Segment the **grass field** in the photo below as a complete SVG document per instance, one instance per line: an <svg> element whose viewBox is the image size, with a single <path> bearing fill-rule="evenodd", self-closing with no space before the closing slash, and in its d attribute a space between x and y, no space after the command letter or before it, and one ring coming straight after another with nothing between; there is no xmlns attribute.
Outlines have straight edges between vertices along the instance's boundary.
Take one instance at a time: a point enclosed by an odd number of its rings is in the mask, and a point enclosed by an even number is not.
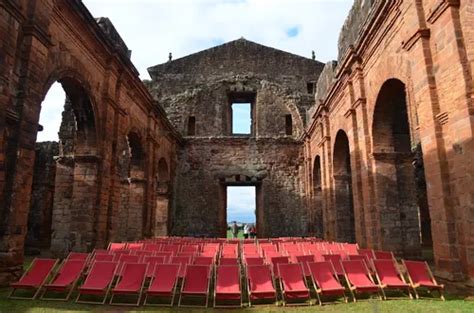
<svg viewBox="0 0 474 313"><path fill-rule="evenodd" d="M241 229L238 234L238 238L241 239L245 238L243 236L243 232ZM227 233L227 238L230 239L232 238L232 234L230 230L228 230Z"/></svg>
<svg viewBox="0 0 474 313"><path fill-rule="evenodd" d="M448 301L444 302L437 300L389 300L385 301L375 300L367 300L355 303L349 303L331 304L322 306L298 307L277 307L274 305L260 305L242 309L232 310L232 312L337 312L364 312L397 313L401 312L406 313L419 313L427 312L431 313L452 312L463 312L470 313L474 312L474 302L464 300L447 296ZM0 289L0 312L28 312L35 313L58 312L143 312L173 312L177 311L190 312L225 312L229 310L207 308L207 310L201 309L191 309L187 308L179 309L177 307L171 308L143 307L136 308L113 306L96 306L92 305L76 304L72 302L49 302L37 300L33 301L17 300L10 300L6 298L9 291L6 289Z"/></svg>

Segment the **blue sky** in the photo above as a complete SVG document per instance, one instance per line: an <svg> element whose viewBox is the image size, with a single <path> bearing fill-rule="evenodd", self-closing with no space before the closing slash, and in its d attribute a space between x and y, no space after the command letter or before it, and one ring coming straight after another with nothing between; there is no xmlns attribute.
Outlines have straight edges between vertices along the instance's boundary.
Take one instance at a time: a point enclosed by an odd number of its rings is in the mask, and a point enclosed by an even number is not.
<svg viewBox="0 0 474 313"><path fill-rule="evenodd" d="M326 62L337 58L337 43L339 32L352 5L353 0L82 0L94 17L108 16L132 52L132 61L139 71L142 79L149 79L147 68L167 61L171 51L174 59L242 37L255 42L310 58L313 49L319 61ZM55 83L48 93L42 105L40 122L44 127L44 131L38 133L38 141L57 140L65 96L60 85ZM236 205L232 207L232 212L247 214L242 219L254 216L253 210L250 214L249 200L252 196L250 189L237 189L229 191L228 196L235 200ZM248 127L248 123L243 119L238 118L234 124L240 128ZM241 112L245 116L249 115L245 112Z"/></svg>
<svg viewBox="0 0 474 313"><path fill-rule="evenodd" d="M232 132L235 134L251 134L251 103L233 103L232 106L232 117L233 121L232 126Z"/></svg>
<svg viewBox="0 0 474 313"><path fill-rule="evenodd" d="M256 223L255 216L256 203L255 196L255 187L233 186L231 187L227 187L227 224L233 221L249 223Z"/></svg>

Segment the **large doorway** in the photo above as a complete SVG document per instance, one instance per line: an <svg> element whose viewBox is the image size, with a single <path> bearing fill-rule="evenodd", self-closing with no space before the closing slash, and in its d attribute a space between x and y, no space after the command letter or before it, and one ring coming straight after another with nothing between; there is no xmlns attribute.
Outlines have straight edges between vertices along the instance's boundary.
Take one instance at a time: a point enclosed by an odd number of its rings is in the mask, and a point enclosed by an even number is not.
<svg viewBox="0 0 474 313"><path fill-rule="evenodd" d="M336 227L336 233L338 241L354 243L356 240L352 185L352 173L350 159L350 150L348 137L344 131L340 130L337 134L334 147L333 166L335 189L336 217L335 215Z"/></svg>
<svg viewBox="0 0 474 313"><path fill-rule="evenodd" d="M382 248L394 251L405 256L419 256L421 243L429 249L431 242L430 218L426 193L426 186L421 145L414 143L415 136L411 133L410 120L410 112L407 104L406 87L402 81L395 79L389 79L382 86L377 99L374 115L373 126L373 152L374 158L377 201L377 206L380 215Z"/></svg>
<svg viewBox="0 0 474 313"><path fill-rule="evenodd" d="M72 78L62 78L51 86L42 104L36 146L35 161L28 219L28 228L24 251L28 254L38 254L42 250L47 250L59 255L64 255L72 250L83 251L90 250L95 245L94 222L91 218L96 208L98 159L96 155L96 122L92 103L87 91L80 82Z"/></svg>
<svg viewBox="0 0 474 313"><path fill-rule="evenodd" d="M226 186L226 222L228 226L227 237L230 238L234 237L231 226L235 221L239 229L238 238L244 238L244 228L252 229L252 227L257 227L256 206L257 208L256 186Z"/></svg>

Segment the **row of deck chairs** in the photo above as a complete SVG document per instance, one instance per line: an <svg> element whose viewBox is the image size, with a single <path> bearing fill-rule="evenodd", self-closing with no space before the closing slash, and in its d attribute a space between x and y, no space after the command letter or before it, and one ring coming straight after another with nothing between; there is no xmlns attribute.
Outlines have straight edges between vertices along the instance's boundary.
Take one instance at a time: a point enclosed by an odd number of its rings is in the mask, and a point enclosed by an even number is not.
<svg viewBox="0 0 474 313"><path fill-rule="evenodd" d="M145 263L135 263L93 260L88 269L89 257L79 254L71 254L55 271L58 261L50 259L35 259L30 267L18 283L12 284L13 289L10 298L26 298L16 295L17 289L30 290L34 293L28 298L33 299L40 295L43 300L68 300L84 274L86 279L78 289L77 303L105 303L110 293L110 304L133 305L140 305L143 296L145 305L159 304L164 305L173 305L177 290L178 283L181 282L178 306L195 305L188 301L194 297L202 301L201 305L207 306L209 301L211 281L214 276L214 306L243 306L243 293L247 292L250 306L256 301L265 300L276 301L280 298L284 304L312 304L310 289L310 284L314 287L317 297L316 301L322 304L322 298L326 296L342 296L347 303L346 289L342 281L345 280L354 302L358 293L377 293L381 299L386 299L385 290L390 289L404 290L411 299L411 289L418 299L417 288L423 288L439 291L443 300L443 286L437 283L425 262L403 261L409 279L408 283L393 260L372 260L377 280L375 280L364 260L347 260L340 262L344 273L343 279L337 274L332 263L328 261L318 262L281 263L276 261L272 264L265 264L261 257L259 263L247 264L242 268L239 264L229 265L195 264L187 265L181 280L180 276L181 264ZM117 300L116 295L132 297L137 301L130 303ZM64 298L51 297L50 293L64 293ZM242 284L241 273L244 272L245 284ZM152 300L167 300L156 302Z"/></svg>

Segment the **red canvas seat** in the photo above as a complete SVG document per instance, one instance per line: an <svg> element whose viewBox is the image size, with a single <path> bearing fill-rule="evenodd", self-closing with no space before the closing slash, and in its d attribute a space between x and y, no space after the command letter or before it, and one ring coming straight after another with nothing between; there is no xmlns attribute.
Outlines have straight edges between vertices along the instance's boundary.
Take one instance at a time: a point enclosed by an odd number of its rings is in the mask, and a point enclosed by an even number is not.
<svg viewBox="0 0 474 313"><path fill-rule="evenodd" d="M156 251L160 251L162 245L157 243L145 243L143 249L143 250L147 251L151 251L155 252Z"/></svg>
<svg viewBox="0 0 474 313"><path fill-rule="evenodd" d="M109 262L113 261L115 256L112 254L95 254L92 261L109 261Z"/></svg>
<svg viewBox="0 0 474 313"><path fill-rule="evenodd" d="M156 252L155 251L154 256L161 256L165 258L165 263L169 263L169 262L171 259L173 255L173 252L167 251L169 252L159 251L161 252Z"/></svg>
<svg viewBox="0 0 474 313"><path fill-rule="evenodd" d="M112 290L112 296L110 300L110 304L129 305L134 305L139 306L144 286L148 264L144 263L125 263L123 268L122 273L117 284ZM137 295L137 302L132 304L124 302L114 302L114 295Z"/></svg>
<svg viewBox="0 0 474 313"><path fill-rule="evenodd" d="M163 256L145 256L143 260L144 263L148 264L147 273L146 272L146 277L152 277L154 269L156 264L164 264L165 262L165 257Z"/></svg>
<svg viewBox="0 0 474 313"><path fill-rule="evenodd" d="M420 288L424 288L430 290L436 290L440 293L440 297L444 302L444 285L437 283L427 263L419 261L413 261L403 260L403 263L406 269L410 284L414 291L416 297L418 300L419 296L417 289Z"/></svg>
<svg viewBox="0 0 474 313"><path fill-rule="evenodd" d="M195 265L203 265L212 266L214 263L214 259L213 257L199 256L200 257L195 257L193 263Z"/></svg>
<svg viewBox="0 0 474 313"><path fill-rule="evenodd" d="M135 250L131 253L134 255L139 256L142 261L146 256L150 256L154 255L154 253L153 251L139 250Z"/></svg>
<svg viewBox="0 0 474 313"><path fill-rule="evenodd" d="M367 255L361 254L357 254L359 255L350 255L348 256L348 260L360 260L364 261L369 270L370 270L371 274L374 274L375 272L375 268L374 270L373 263L368 259Z"/></svg>
<svg viewBox="0 0 474 313"><path fill-rule="evenodd" d="M264 265L265 263L265 262L264 258L260 257L245 257L244 260L244 264L248 266L259 265Z"/></svg>
<svg viewBox="0 0 474 313"><path fill-rule="evenodd" d="M104 304L109 292L118 266L118 262L101 262L97 261L93 263L93 264L89 274L85 280L83 285L79 289L79 293L76 300L77 303L99 303ZM82 295L90 295L102 297L102 301L89 301L81 300Z"/></svg>
<svg viewBox="0 0 474 313"><path fill-rule="evenodd" d="M375 283L364 261L360 260L356 260L350 261L342 261L342 265L345 272L346 278L348 282L350 290L352 294L354 302L356 302L356 298L354 293L364 292L367 293L377 293L382 300L382 297L380 296L381 288L378 284Z"/></svg>
<svg viewBox="0 0 474 313"><path fill-rule="evenodd" d="M156 264L154 268L150 284L146 292L145 305L157 305L172 306L174 302L174 298L176 293L176 289L180 267L180 264ZM152 304L148 303L148 299L151 297L169 298L169 302L165 303L157 304Z"/></svg>
<svg viewBox="0 0 474 313"><path fill-rule="evenodd" d="M309 270L308 263L312 263L316 261L314 255L296 255L295 258L295 262L292 263L300 263L302 264L303 272L306 278L311 276L311 274Z"/></svg>
<svg viewBox="0 0 474 313"><path fill-rule="evenodd" d="M273 267L273 273L275 277L275 278L279 278L278 264L286 264L290 263L289 261L289 257L287 256L281 256L277 257L272 257L270 261Z"/></svg>
<svg viewBox="0 0 474 313"><path fill-rule="evenodd" d="M384 292L384 297L386 300L386 295L384 291L385 288L390 289L397 289L406 290L410 298L412 298L410 291L410 286L406 283L404 278L402 274L398 270L396 265L393 260L373 260L373 262L377 277L383 292Z"/></svg>
<svg viewBox="0 0 474 313"><path fill-rule="evenodd" d="M236 265L230 265L226 266L217 266L216 268L214 298L214 307L223 307L236 306L234 305L229 305L219 304L219 302L226 301L239 301L239 307L243 306L242 305L242 295L240 281L241 283L240 272L240 266Z"/></svg>
<svg viewBox="0 0 474 313"><path fill-rule="evenodd" d="M185 276L187 266L190 264L191 264L191 257L189 256L185 256L177 257L179 256L174 256L173 258L172 256L170 263L175 264L180 264L180 268L179 277L182 278Z"/></svg>
<svg viewBox="0 0 474 313"><path fill-rule="evenodd" d="M181 250L181 246L180 245L168 244L169 245L165 245L162 249L163 252L172 252L173 255L176 255Z"/></svg>
<svg viewBox="0 0 474 313"><path fill-rule="evenodd" d="M116 273L116 275L122 275L122 272L125 264L128 263L136 263L140 262L140 257L136 255L121 255L119 260L118 263L118 267Z"/></svg>
<svg viewBox="0 0 474 313"><path fill-rule="evenodd" d="M277 300L277 295L276 290L274 284L272 270L270 265L258 265L256 266L247 266L246 268L248 283L248 289L249 305L251 305L252 301L259 300Z"/></svg>
<svg viewBox="0 0 474 313"><path fill-rule="evenodd" d="M374 250L372 249L358 249L359 255L366 255L369 260L371 260L375 259L375 257Z"/></svg>
<svg viewBox="0 0 474 313"><path fill-rule="evenodd" d="M126 248L133 251L134 250L142 250L144 246L144 243L127 243L127 244Z"/></svg>
<svg viewBox="0 0 474 313"><path fill-rule="evenodd" d="M339 295L344 297L345 303L347 300L345 293L345 288L341 283L337 275L331 262L329 261L323 261L321 262L308 263L308 267L310 272L314 287L316 291L319 303L322 304L321 296L335 296Z"/></svg>
<svg viewBox="0 0 474 313"><path fill-rule="evenodd" d="M224 257L219 259L219 265L238 265L239 263L239 259L234 257Z"/></svg>
<svg viewBox="0 0 474 313"><path fill-rule="evenodd" d="M108 250L112 251L123 250L125 249L127 244L125 243L115 243L111 242L110 244L109 242Z"/></svg>
<svg viewBox="0 0 474 313"><path fill-rule="evenodd" d="M344 272L343 268L341 264L342 259L341 255L337 254L324 254L323 257L325 261L330 261L332 264L337 275L340 276L344 276Z"/></svg>
<svg viewBox="0 0 474 313"><path fill-rule="evenodd" d="M52 272L57 263L57 259L49 259L35 258L30 266L17 283L11 283L12 290L8 298L17 299L35 299L43 286ZM33 295L29 297L27 296L16 296L14 295L17 290L33 290Z"/></svg>
<svg viewBox="0 0 474 313"><path fill-rule="evenodd" d="M197 305L182 305L184 298L192 297L194 298L198 297L200 298L205 297L205 302L204 307L208 306L209 293L210 283L211 270L210 266L194 265L187 266L181 289L179 301L177 306L190 306L188 307L199 306Z"/></svg>
<svg viewBox="0 0 474 313"><path fill-rule="evenodd" d="M74 252L70 252L68 256L67 255L67 259L72 260L85 260L86 262L90 259L91 255L88 253Z"/></svg>
<svg viewBox="0 0 474 313"><path fill-rule="evenodd" d="M86 265L87 259L65 259L55 276L50 283L44 285L44 291L42 295L41 299L46 300L62 300L66 301L69 300L71 294L81 276ZM57 297L51 298L46 296L48 291L62 292L66 292L65 298L58 298Z"/></svg>
<svg viewBox="0 0 474 313"><path fill-rule="evenodd" d="M375 259L386 259L391 260L395 259L395 258L392 252L388 251L386 251L376 250L375 252L374 250Z"/></svg>
<svg viewBox="0 0 474 313"><path fill-rule="evenodd" d="M283 296L284 305L289 304L289 301L299 300L303 300L305 301L310 300L310 292L306 284L302 266L300 263L290 264L278 263L278 271L280 275L280 280L281 288Z"/></svg>

